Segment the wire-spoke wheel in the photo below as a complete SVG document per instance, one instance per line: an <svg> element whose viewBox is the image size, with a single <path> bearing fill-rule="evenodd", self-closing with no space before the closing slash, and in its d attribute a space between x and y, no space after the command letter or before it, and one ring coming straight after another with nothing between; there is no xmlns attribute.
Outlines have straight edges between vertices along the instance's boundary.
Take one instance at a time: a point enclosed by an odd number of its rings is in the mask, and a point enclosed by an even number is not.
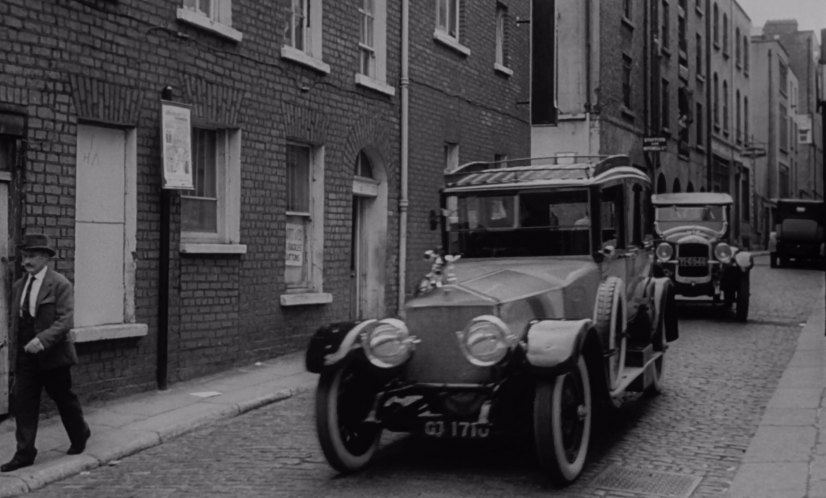
<svg viewBox="0 0 826 498"><path fill-rule="evenodd" d="M592 402L588 371L584 359L580 357L575 367L569 372L560 375L551 380L541 380L537 382L534 403L534 442L540 466L549 473L551 480L558 485L566 485L574 481L581 473L587 456L592 426Z"/></svg>
<svg viewBox="0 0 826 498"><path fill-rule="evenodd" d="M341 472L354 472L366 466L372 458L377 448L381 433L380 425L366 420L372 408L376 394L373 379L359 371L352 361L346 360L340 367L321 373L316 393L316 424L319 440L323 453L332 467Z"/></svg>

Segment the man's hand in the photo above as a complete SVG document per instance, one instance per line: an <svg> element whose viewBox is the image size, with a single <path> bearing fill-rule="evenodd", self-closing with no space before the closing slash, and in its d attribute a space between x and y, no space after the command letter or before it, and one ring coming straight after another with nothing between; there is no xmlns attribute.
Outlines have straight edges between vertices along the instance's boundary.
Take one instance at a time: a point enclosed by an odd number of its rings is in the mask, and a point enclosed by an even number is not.
<svg viewBox="0 0 826 498"><path fill-rule="evenodd" d="M35 337L35 338L30 341L24 346L24 350L26 353L33 354L39 353L45 349L43 345L39 339Z"/></svg>

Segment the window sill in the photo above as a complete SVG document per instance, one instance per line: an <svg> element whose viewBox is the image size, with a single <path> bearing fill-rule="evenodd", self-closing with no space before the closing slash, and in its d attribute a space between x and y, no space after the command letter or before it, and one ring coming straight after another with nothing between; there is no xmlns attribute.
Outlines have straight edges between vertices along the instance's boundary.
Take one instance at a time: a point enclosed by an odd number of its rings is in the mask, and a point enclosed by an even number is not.
<svg viewBox="0 0 826 498"><path fill-rule="evenodd" d="M387 83L376 80L360 73L355 73L355 81L356 85L362 86L378 92L382 93L391 97L395 95L395 88Z"/></svg>
<svg viewBox="0 0 826 498"><path fill-rule="evenodd" d="M636 116L634 112L624 105L621 105L620 110L621 113L624 118L628 120L633 121L635 120Z"/></svg>
<svg viewBox="0 0 826 498"><path fill-rule="evenodd" d="M435 30L433 36L434 40L461 54L466 57L471 54L471 50L467 47L463 45L456 39L439 30Z"/></svg>
<svg viewBox="0 0 826 498"><path fill-rule="evenodd" d="M636 29L636 25L630 19L625 16L622 16L621 21L624 26L631 30L635 30Z"/></svg>
<svg viewBox="0 0 826 498"><path fill-rule="evenodd" d="M243 244L200 243L192 242L182 242L180 246L179 252L185 254L246 254L247 250L247 246Z"/></svg>
<svg viewBox="0 0 826 498"><path fill-rule="evenodd" d="M211 32L222 37L235 42L241 42L243 36L241 32L231 27L214 21L199 12L183 8L177 8L177 20Z"/></svg>
<svg viewBox="0 0 826 498"><path fill-rule="evenodd" d="M668 46L662 46L660 52L661 52L661 56L666 58L670 58L672 52Z"/></svg>
<svg viewBox="0 0 826 498"><path fill-rule="evenodd" d="M513 75L514 74L513 70L501 64L495 62L494 66L494 70L497 72L509 77Z"/></svg>
<svg viewBox="0 0 826 498"><path fill-rule="evenodd" d="M302 51L290 46L285 45L281 47L281 56L283 59L287 59L305 66L324 74L330 74L330 66L321 60L311 56Z"/></svg>
<svg viewBox="0 0 826 498"><path fill-rule="evenodd" d="M706 77L701 74L698 73L696 76L697 81L704 83L706 82Z"/></svg>
<svg viewBox="0 0 826 498"><path fill-rule="evenodd" d="M705 147L702 145L697 145L696 144L695 149L701 152L705 152Z"/></svg>
<svg viewBox="0 0 826 498"><path fill-rule="evenodd" d="M714 41L712 45L715 50L719 51L721 47L718 41Z"/></svg>
<svg viewBox="0 0 826 498"><path fill-rule="evenodd" d="M74 342L78 343L95 342L99 341L142 337L148 335L148 325L135 323L123 324L92 326L72 329L70 333Z"/></svg>
<svg viewBox="0 0 826 498"><path fill-rule="evenodd" d="M297 293L293 294L282 294L280 297L280 304L285 307L307 305L326 304L333 303L332 294L328 293Z"/></svg>

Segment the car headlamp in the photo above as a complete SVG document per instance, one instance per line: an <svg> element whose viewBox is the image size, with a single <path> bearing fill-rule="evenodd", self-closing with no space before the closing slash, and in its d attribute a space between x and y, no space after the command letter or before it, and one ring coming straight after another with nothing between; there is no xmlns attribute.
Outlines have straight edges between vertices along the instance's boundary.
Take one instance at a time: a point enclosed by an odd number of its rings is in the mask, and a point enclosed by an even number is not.
<svg viewBox="0 0 826 498"><path fill-rule="evenodd" d="M656 256L659 261L667 261L671 259L673 255L673 248L670 244L666 242L661 242L657 247L655 251Z"/></svg>
<svg viewBox="0 0 826 498"><path fill-rule="evenodd" d="M506 356L508 352L517 342L507 325L500 318L490 315L484 315L475 318L461 331L457 332L460 347L464 355L472 364L483 367L491 366L501 361Z"/></svg>
<svg viewBox="0 0 826 498"><path fill-rule="evenodd" d="M398 319L388 318L380 321L372 328L362 333L361 344L369 361L374 365L381 368L392 368L400 365L407 361L412 354L418 339L410 335L407 327L404 322Z"/></svg>
<svg viewBox="0 0 826 498"><path fill-rule="evenodd" d="M714 254L716 258L723 263L727 263L731 260L733 252L731 247L726 243L723 242L716 245L714 249Z"/></svg>

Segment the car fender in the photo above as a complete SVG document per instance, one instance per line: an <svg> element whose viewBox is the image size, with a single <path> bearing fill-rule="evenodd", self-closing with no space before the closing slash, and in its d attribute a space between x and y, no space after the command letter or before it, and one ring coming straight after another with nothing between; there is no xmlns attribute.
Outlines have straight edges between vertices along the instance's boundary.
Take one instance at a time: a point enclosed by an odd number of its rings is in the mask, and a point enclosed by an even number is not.
<svg viewBox="0 0 826 498"><path fill-rule="evenodd" d="M309 372L320 373L324 368L336 364L346 358L349 352L358 347L356 343L361 332L376 323L375 319L360 321L336 322L319 328L312 337L305 356L305 367Z"/></svg>
<svg viewBox="0 0 826 498"><path fill-rule="evenodd" d="M752 254L748 251L739 251L734 255L734 259L738 267L743 271L749 271L753 267L754 263Z"/></svg>
<svg viewBox="0 0 826 498"><path fill-rule="evenodd" d="M659 321L663 313L665 313L665 333L667 342L671 342L678 339L679 335L676 305L674 294L674 284L669 277L653 279L651 283L651 292L654 302L654 318L652 323L656 325Z"/></svg>
<svg viewBox="0 0 826 498"><path fill-rule="evenodd" d="M575 366L580 355L586 336L592 325L592 320L587 319L579 320L541 320L530 325L527 336L526 358L530 366L539 373L552 375L569 370Z"/></svg>

